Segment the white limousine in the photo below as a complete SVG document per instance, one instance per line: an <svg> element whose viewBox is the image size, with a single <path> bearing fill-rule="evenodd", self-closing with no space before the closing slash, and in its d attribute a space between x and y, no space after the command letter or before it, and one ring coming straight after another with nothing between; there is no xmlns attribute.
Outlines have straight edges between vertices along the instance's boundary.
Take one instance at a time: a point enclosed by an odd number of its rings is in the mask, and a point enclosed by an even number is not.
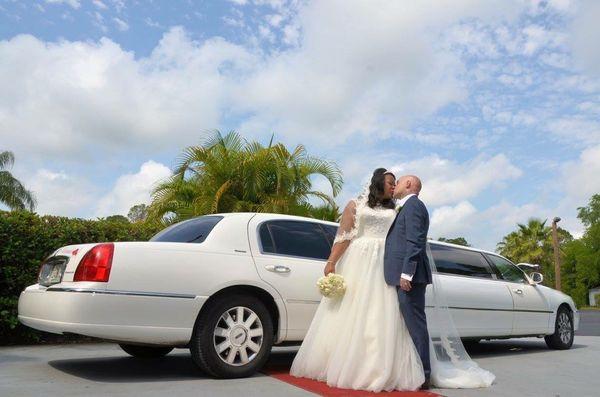
<svg viewBox="0 0 600 397"><path fill-rule="evenodd" d="M160 232L148 242L129 242L74 245L60 248L43 262L37 284L26 287L19 299L19 320L27 326L52 333L85 335L116 342L131 356L147 358L165 356L175 347L189 348L194 361L204 372L216 377L241 377L250 375L264 364L273 345L302 341L321 298L315 282L321 276L338 224L313 219L275 214L234 213L203 216L173 225ZM573 300L563 293L541 285L541 273L527 275L508 260L494 253L438 242L429 242L438 270L433 281L443 284L451 311L461 337L472 340L531 336L544 337L549 347L556 349L570 349L579 321L579 315Z"/></svg>

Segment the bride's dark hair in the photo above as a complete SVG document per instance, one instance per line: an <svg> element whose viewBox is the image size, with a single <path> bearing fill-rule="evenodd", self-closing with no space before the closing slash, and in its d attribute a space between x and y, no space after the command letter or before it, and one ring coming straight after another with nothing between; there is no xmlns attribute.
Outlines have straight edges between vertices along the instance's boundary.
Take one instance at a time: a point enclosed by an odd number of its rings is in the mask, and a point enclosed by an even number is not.
<svg viewBox="0 0 600 397"><path fill-rule="evenodd" d="M385 180L385 176L389 174L390 175L395 176L390 172L389 172L384 168L377 168L373 173L370 184L369 189L369 193L367 203L369 207L373 208L378 205L379 205L385 208L394 208L395 206L393 199L383 197L384 193Z"/></svg>

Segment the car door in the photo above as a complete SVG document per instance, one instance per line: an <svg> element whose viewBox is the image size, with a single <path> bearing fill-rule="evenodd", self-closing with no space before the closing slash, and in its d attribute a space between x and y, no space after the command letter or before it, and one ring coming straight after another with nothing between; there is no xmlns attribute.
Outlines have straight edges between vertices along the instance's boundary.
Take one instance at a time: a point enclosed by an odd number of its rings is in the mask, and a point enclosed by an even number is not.
<svg viewBox="0 0 600 397"><path fill-rule="evenodd" d="M249 223L251 234L251 245L255 264L261 279L274 287L280 294L284 300L287 312L287 340L300 340L305 336L320 301L321 296L316 285L318 278L322 276L324 267L331 250L331 244L323 227L317 222L304 221L291 219L277 219L265 220L258 217Z"/></svg>
<svg viewBox="0 0 600 397"><path fill-rule="evenodd" d="M437 272L434 279L442 288L457 329L461 337L509 336L512 330L513 316L513 300L506 286L498 280L491 267L480 252L447 245L435 244L430 244L432 254ZM429 306L431 306L431 296L426 296ZM428 294L432 293L429 288Z"/></svg>
<svg viewBox="0 0 600 397"><path fill-rule="evenodd" d="M540 333L546 333L549 329L550 316L552 312L544 295L536 285L530 285L529 281L523 271L511 262L504 258L497 255L489 254L485 255L496 270L498 275L504 280L513 298L514 304L514 315L512 335L516 336Z"/></svg>

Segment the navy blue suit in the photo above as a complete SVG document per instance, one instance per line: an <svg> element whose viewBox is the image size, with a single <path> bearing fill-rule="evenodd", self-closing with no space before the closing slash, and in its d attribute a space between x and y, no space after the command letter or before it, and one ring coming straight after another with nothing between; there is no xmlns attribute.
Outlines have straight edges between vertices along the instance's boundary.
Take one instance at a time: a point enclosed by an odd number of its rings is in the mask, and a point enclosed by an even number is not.
<svg viewBox="0 0 600 397"><path fill-rule="evenodd" d="M412 196L406 202L397 216L388 233L386 240L384 258L384 275L386 283L397 287L400 309L409 332L422 361L426 378L430 378L429 338L425 313L425 296L426 286L432 282L431 270L426 252L427 236L429 225L429 214L423 202L416 196ZM412 275L411 290L407 292L399 288L402 273Z"/></svg>

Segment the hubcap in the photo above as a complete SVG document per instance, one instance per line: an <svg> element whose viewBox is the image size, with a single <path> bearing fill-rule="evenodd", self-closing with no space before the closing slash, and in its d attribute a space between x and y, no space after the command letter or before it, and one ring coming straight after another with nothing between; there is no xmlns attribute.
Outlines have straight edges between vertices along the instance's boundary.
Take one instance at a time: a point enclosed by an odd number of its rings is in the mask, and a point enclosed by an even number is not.
<svg viewBox="0 0 600 397"><path fill-rule="evenodd" d="M222 361L229 365L238 366L244 365L255 359L263 343L263 326L257 314L249 308L241 306L237 306L228 310L222 314L214 330L214 334L213 338L215 350Z"/></svg>
<svg viewBox="0 0 600 397"><path fill-rule="evenodd" d="M559 336L562 342L566 344L570 342L572 334L571 326L571 322L570 318L567 313L563 312L559 314L558 323L558 328Z"/></svg>

